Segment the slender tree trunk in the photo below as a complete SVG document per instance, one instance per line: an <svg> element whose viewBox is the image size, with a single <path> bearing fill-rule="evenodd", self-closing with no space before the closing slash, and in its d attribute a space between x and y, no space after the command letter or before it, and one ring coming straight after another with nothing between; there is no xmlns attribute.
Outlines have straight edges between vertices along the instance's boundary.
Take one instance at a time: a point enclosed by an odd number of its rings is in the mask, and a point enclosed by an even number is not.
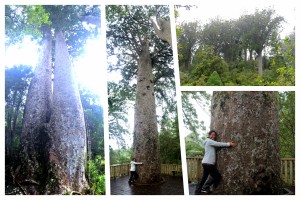
<svg viewBox="0 0 300 200"><path fill-rule="evenodd" d="M138 172L139 176L138 183L143 184L147 184L156 183L161 181L160 170L160 158L159 143L155 101L154 88L153 76L152 71L152 64L149 49L149 45L147 40L145 39L142 43L140 54L139 53L137 82L136 95L134 122L134 135L133 148L134 156L138 162L142 162L144 164L138 167Z"/></svg>
<svg viewBox="0 0 300 200"><path fill-rule="evenodd" d="M262 51L259 51L258 54L258 71L259 75L261 75L262 77L263 71L263 66L262 55Z"/></svg>
<svg viewBox="0 0 300 200"><path fill-rule="evenodd" d="M249 49L250 54L249 59L249 60L253 60L253 50L251 49Z"/></svg>
<svg viewBox="0 0 300 200"><path fill-rule="evenodd" d="M222 194L278 194L280 183L280 163L279 140L279 135L277 101L277 92L213 92L211 112L212 116L211 123L211 128L218 132L217 141L236 141L238 147L222 149L218 152L217 159L217 165L223 180L215 192Z"/></svg>
<svg viewBox="0 0 300 200"><path fill-rule="evenodd" d="M184 67L185 71L189 71L190 61L191 60L184 60Z"/></svg>
<svg viewBox="0 0 300 200"><path fill-rule="evenodd" d="M5 154L7 158L10 158L11 157L12 143L12 124L11 126L12 122L12 111L11 113L12 108L9 106L6 110L6 120L7 126L5 136L5 144L6 150Z"/></svg>
<svg viewBox="0 0 300 200"><path fill-rule="evenodd" d="M244 51L244 60L246 63L247 59L247 48L245 48Z"/></svg>
<svg viewBox="0 0 300 200"><path fill-rule="evenodd" d="M12 155L14 154L13 141L15 136L18 117L19 117L20 108L22 103L23 96L23 92L22 92L18 94L20 95L19 96L16 101L17 101L16 104L17 104L15 108L13 110L13 114L12 125L9 136L10 136L9 151L11 156Z"/></svg>
<svg viewBox="0 0 300 200"><path fill-rule="evenodd" d="M86 142L86 131L83 110L76 80L74 76L74 69L71 63L66 43L62 31L56 32L55 55L54 87L53 98L53 107L51 119L51 131L52 135L51 138L50 161L52 179L56 181L55 185L50 189L55 193L64 193L70 190L81 191L87 187L87 183L85 177Z"/></svg>
<svg viewBox="0 0 300 200"><path fill-rule="evenodd" d="M23 180L31 179L31 183L38 182L40 186L45 179L45 172L44 174L46 156L43 149L46 145L48 136L44 126L49 120L51 114L50 110L51 104L52 86L51 73L52 75L51 61L52 39L50 29L49 29L44 36L42 49L38 63L34 72L34 76L31 81L26 100L22 125L21 139L21 143L23 150L23 157L24 164L22 172L24 173L25 177ZM36 184L27 184L26 189L28 193L36 193Z"/></svg>

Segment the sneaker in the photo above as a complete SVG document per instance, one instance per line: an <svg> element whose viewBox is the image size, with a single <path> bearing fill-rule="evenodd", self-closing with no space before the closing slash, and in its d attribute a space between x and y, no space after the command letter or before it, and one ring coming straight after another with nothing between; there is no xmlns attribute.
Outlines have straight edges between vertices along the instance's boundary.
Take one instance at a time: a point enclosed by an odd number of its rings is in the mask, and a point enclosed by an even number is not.
<svg viewBox="0 0 300 200"><path fill-rule="evenodd" d="M208 191L204 189L201 189L201 193L208 193Z"/></svg>

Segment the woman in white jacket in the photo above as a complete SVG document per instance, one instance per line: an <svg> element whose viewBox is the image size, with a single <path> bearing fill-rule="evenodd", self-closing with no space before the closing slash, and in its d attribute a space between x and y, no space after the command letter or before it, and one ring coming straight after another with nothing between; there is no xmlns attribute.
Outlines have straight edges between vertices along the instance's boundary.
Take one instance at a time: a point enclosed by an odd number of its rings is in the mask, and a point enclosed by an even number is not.
<svg viewBox="0 0 300 200"><path fill-rule="evenodd" d="M208 138L204 141L205 153L202 161L203 173L201 180L198 183L196 187L195 194L195 195L199 195L202 191L202 193L206 193L208 192L203 186L207 179L209 175L213 178L208 181L211 182L207 185L214 185L214 187L217 187L221 179L221 175L218 170L215 164L216 164L216 148L219 147L235 147L237 143L230 141L232 142L219 142L215 141L216 139L216 131L212 130L208 133Z"/></svg>
<svg viewBox="0 0 300 200"><path fill-rule="evenodd" d="M143 163L141 162L136 162L136 159L134 158L133 157L130 163L131 164L130 173L130 177L128 183L131 185L132 184L134 180L138 178L138 175L136 171L136 165L141 164Z"/></svg>

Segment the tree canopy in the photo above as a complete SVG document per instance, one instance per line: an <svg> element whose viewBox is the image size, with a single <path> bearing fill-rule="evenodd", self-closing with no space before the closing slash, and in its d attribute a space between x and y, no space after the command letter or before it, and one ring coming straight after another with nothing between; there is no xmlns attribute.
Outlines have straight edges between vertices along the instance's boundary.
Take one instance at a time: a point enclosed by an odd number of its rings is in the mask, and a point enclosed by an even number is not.
<svg viewBox="0 0 300 200"><path fill-rule="evenodd" d="M218 73L221 79L220 85L295 85L294 79L295 67L293 63L295 58L291 52L293 48L286 49L289 53L283 51L277 52L287 40L291 42L289 46L296 45L293 42L294 32L284 38L280 38L281 26L285 21L283 17L277 15L274 9L269 8L257 10L251 14L246 13L242 15L237 19L233 19L225 20L219 17L212 18L204 24L198 21L190 22L184 22L177 25L178 53L181 83L181 85L210 85L213 83L207 81L214 71ZM194 51L185 51L189 40L189 46L194 47ZM284 58L279 63L278 56ZM199 27L197 32L194 27ZM198 59L200 53L202 59ZM189 35L184 33L194 33ZM278 61L276 64L275 59Z"/></svg>
<svg viewBox="0 0 300 200"><path fill-rule="evenodd" d="M113 60L109 64L108 73L116 71L121 74L122 78L117 82L114 80L108 83L109 97L109 121L110 137L119 140L122 144L122 135L127 133L126 127L123 125L127 123L126 113L129 106L135 100L136 79L139 53L142 47L142 41L146 38L148 39L153 69L152 70L154 77L154 87L157 104L164 107L173 105L175 92L174 71L172 64L172 50L170 45L159 38L156 34L152 25L151 18L158 16L162 19L169 20L169 11L168 6L106 6L107 30L107 52L109 60Z"/></svg>

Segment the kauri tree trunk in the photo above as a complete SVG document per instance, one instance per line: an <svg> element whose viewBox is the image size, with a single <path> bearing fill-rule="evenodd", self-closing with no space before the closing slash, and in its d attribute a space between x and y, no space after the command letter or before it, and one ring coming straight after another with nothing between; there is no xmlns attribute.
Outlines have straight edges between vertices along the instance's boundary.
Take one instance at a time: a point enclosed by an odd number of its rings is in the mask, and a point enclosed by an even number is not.
<svg viewBox="0 0 300 200"><path fill-rule="evenodd" d="M263 73L263 67L262 58L263 60L262 55L262 51L259 51L258 54L258 71L259 75L263 76L262 75Z"/></svg>
<svg viewBox="0 0 300 200"><path fill-rule="evenodd" d="M154 84L152 70L152 64L149 49L149 44L146 38L142 43L138 61L138 72L137 76L136 97L135 105L134 124L134 131L133 152L134 156L138 162L142 162L144 165L139 165L137 171L139 175L139 180L138 178L137 183L142 184L146 184L157 183L161 181L160 170L160 157L158 131L156 114L156 110L154 90Z"/></svg>
<svg viewBox="0 0 300 200"><path fill-rule="evenodd" d="M70 190L73 190L81 192L87 185L85 177L86 142L86 131L83 110L78 89L77 83L74 76L74 69L71 62L65 40L62 31L56 32L55 53L54 87L53 98L53 107L51 119L51 130L52 134L51 141L50 157L49 157L51 169L50 171L54 184L50 186L53 193L63 193Z"/></svg>
<svg viewBox="0 0 300 200"><path fill-rule="evenodd" d="M22 151L22 161L24 164L22 171L24 176L23 181L26 182L27 187L23 186L27 194L35 194L38 189L35 187L44 185L46 172L45 174L47 155L44 150L47 145L49 136L48 136L46 123L48 123L50 119L51 111L52 82L51 78L52 70L51 62L52 40L50 29L49 29L44 36L42 49L39 60L34 72L34 76L31 81L26 100L22 125L21 139Z"/></svg>
<svg viewBox="0 0 300 200"><path fill-rule="evenodd" d="M222 177L221 183L215 192L222 194L278 194L280 182L280 166L279 137L277 99L277 92L214 92L212 97L211 112L212 116L211 121L211 128L218 132L217 141L236 141L238 147L222 149L218 152L217 159L217 165Z"/></svg>

